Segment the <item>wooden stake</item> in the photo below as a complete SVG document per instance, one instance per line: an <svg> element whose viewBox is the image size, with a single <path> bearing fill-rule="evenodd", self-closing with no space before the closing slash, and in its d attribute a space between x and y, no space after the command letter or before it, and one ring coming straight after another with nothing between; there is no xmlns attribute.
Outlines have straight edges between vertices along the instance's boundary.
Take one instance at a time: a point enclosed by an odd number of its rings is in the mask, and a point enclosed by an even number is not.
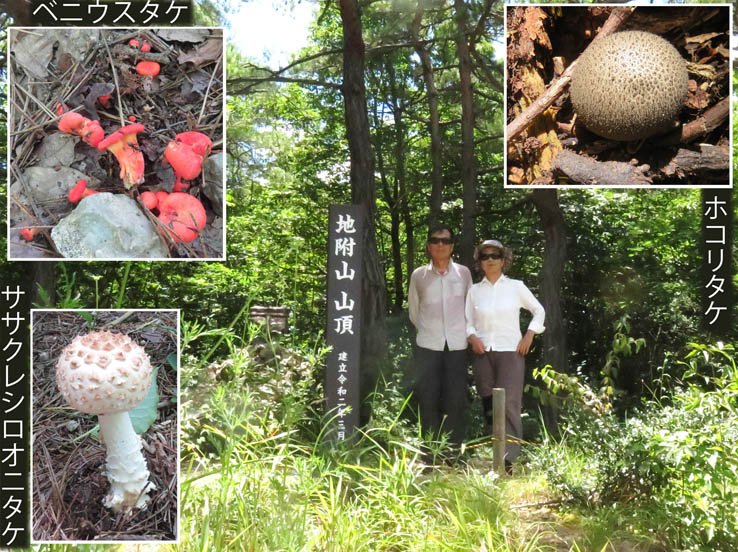
<svg viewBox="0 0 738 552"><path fill-rule="evenodd" d="M505 418L505 388L493 388L493 396L493 466L495 471L502 476L506 474L504 462L506 443L505 426L506 428Z"/></svg>

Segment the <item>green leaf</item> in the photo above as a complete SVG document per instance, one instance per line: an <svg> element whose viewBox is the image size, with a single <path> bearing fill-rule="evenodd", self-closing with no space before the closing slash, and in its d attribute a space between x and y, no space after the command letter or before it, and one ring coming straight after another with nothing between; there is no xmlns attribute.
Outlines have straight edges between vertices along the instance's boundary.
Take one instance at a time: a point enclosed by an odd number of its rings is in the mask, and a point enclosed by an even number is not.
<svg viewBox="0 0 738 552"><path fill-rule="evenodd" d="M172 354L168 355L167 360L170 365L173 369L173 370L178 371L177 353L170 353Z"/></svg>
<svg viewBox="0 0 738 552"><path fill-rule="evenodd" d="M159 400L158 385L157 387L156 379L159 368L155 368L152 380L152 384L147 396L136 408L129 412L129 414L134 430L140 435L147 431L157 417L157 408Z"/></svg>

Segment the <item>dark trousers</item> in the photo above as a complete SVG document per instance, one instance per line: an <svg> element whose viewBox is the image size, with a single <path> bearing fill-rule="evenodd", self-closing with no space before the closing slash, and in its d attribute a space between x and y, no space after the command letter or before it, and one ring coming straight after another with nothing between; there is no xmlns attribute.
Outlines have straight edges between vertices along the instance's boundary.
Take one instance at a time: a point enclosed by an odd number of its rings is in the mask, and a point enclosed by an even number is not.
<svg viewBox="0 0 738 552"><path fill-rule="evenodd" d="M522 437L522 424L521 417L522 395L524 380L524 357L516 352L501 352L489 351L482 355L474 354L473 369L478 392L483 398L492 396L492 388L505 388L505 403L506 433L514 442L508 441L506 445L506 460L510 462L514 461L520 453L520 445L519 441Z"/></svg>
<svg viewBox="0 0 738 552"><path fill-rule="evenodd" d="M450 432L450 442L459 448L465 435L466 387L466 377L468 361L466 350L450 351L447 346L443 351L435 351L416 346L415 355L416 379L416 393L419 403L420 421L423 434L431 433L435 439L443 432Z"/></svg>

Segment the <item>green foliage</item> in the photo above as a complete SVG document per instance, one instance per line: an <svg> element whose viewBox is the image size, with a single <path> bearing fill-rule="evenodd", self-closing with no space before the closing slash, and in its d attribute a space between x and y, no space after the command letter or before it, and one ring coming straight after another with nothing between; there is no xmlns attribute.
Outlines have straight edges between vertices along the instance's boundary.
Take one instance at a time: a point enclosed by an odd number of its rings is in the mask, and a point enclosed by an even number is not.
<svg viewBox="0 0 738 552"><path fill-rule="evenodd" d="M152 383L147 395L141 403L135 408L129 412L129 416L134 429L137 434L141 435L146 432L156 419L158 414L159 394L156 379L158 372L158 367L154 367L152 378Z"/></svg>
<svg viewBox="0 0 738 552"><path fill-rule="evenodd" d="M738 410L738 380L733 347L725 345L710 346L693 344L683 363L685 383L669 396L647 402L640 411L621 422L610 412L579 408L572 402L566 413L565 436L560 443L546 442L548 446L532 453L532 466L545 471L550 481L566 497L588 506L618 508L626 524L636 532L653 534L670 548L693 551L732 550L738 541L738 520L735 515L738 508L738 425L735 421Z"/></svg>
<svg viewBox="0 0 738 552"><path fill-rule="evenodd" d="M615 382L618 377L620 371L621 357L636 354L645 346L645 339L641 338L634 338L627 335L630 331L629 314L624 314L614 322L614 329L615 333L613 339L611 349L607 354L605 364L601 372L602 380L600 394L607 396L611 396L615 395Z"/></svg>

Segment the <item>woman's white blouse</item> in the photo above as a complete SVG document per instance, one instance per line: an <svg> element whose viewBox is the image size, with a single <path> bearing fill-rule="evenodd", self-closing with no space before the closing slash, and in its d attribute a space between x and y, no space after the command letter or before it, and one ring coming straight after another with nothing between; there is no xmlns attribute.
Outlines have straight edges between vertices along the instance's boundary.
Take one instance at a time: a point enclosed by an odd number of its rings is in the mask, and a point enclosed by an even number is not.
<svg viewBox="0 0 738 552"><path fill-rule="evenodd" d="M499 279L493 284L485 277L482 281L472 286L469 290L466 298L465 311L467 326L467 337L475 335L482 340L488 351L515 351L522 337L519 316L522 307L533 313L533 318L527 328L537 334L542 333L545 328L544 324L545 314L544 308L522 281L511 279L502 274Z"/></svg>

